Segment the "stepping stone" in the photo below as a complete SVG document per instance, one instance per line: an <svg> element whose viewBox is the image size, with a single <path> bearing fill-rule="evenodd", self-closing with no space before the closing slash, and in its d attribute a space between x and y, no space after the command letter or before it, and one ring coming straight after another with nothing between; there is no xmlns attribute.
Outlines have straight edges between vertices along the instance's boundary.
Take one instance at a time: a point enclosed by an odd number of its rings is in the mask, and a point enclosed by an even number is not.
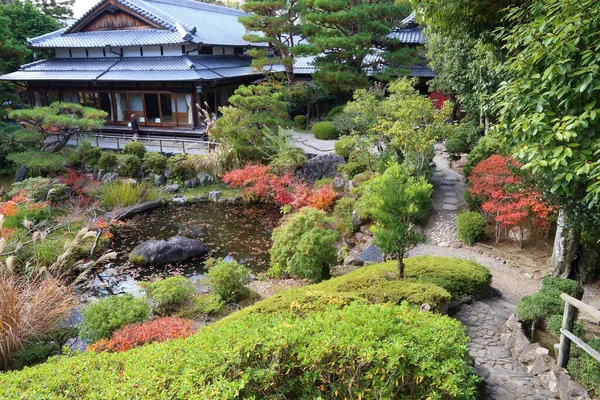
<svg viewBox="0 0 600 400"><path fill-rule="evenodd" d="M442 247L449 247L449 243L445 242L439 242L437 245L437 246Z"/></svg>
<svg viewBox="0 0 600 400"><path fill-rule="evenodd" d="M450 204L455 205L459 203L459 202L458 198L454 197L447 197L443 199L443 203L448 204Z"/></svg>
<svg viewBox="0 0 600 400"><path fill-rule="evenodd" d="M459 210L459 206L458 205L450 204L443 204L442 209L448 211L457 211Z"/></svg>
<svg viewBox="0 0 600 400"><path fill-rule="evenodd" d="M451 182L443 181L445 182L441 182L442 187L443 186L454 187L455 185L455 183Z"/></svg>
<svg viewBox="0 0 600 400"><path fill-rule="evenodd" d="M458 249L462 247L462 243L456 241L451 243L450 242L450 247L456 249Z"/></svg>

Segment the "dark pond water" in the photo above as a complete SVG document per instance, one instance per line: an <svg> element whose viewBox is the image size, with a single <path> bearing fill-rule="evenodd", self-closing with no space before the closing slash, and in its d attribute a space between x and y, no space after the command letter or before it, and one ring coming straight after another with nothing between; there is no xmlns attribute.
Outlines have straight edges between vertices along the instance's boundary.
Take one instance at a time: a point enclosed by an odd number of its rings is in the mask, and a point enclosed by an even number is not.
<svg viewBox="0 0 600 400"><path fill-rule="evenodd" d="M179 263L155 267L137 266L128 261L128 255L133 248L145 240L154 239L166 239L178 235L200 240L210 249L209 257L219 258L230 257L245 265L254 272L263 272L268 268L269 256L268 251L271 245L270 237L273 229L278 223L280 216L278 208L262 204L256 205L234 206L210 203L192 205L170 206L149 212L129 220L116 231L113 243L114 249L118 254L118 260L94 274L86 290L95 295L113 294L126 292L137 293L136 282L152 280L156 278L177 275L201 278L204 272L204 258L194 259Z"/></svg>

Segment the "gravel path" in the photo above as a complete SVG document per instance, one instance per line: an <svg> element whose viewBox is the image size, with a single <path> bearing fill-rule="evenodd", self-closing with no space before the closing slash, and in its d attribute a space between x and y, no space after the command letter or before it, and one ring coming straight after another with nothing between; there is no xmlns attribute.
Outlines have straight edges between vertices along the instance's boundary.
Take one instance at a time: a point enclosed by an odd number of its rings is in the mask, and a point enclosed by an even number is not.
<svg viewBox="0 0 600 400"><path fill-rule="evenodd" d="M518 268L509 265L499 257L491 257L475 247L465 247L456 239L456 220L459 210L464 206L463 195L466 185L463 176L450 168L447 154L442 144L437 144L434 160L436 168L431 180L434 187L433 200L433 212L424 229L428 239L426 243L413 248L408 252L408 256L425 255L452 257L474 261L488 267L493 274L492 286L501 291L504 299L512 303L516 304L521 297L538 292L541 286L541 281L530 277Z"/></svg>

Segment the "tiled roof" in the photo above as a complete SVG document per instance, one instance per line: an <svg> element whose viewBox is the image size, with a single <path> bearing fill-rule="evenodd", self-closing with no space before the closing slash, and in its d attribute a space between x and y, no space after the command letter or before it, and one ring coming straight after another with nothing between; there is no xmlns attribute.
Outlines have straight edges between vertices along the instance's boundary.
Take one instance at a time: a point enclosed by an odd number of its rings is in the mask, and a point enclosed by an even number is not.
<svg viewBox="0 0 600 400"><path fill-rule="evenodd" d="M238 18L247 14L242 11L191 0L114 0L165 29L155 29L81 32L69 33L71 29L81 21L100 8L105 0L98 3L78 20L68 28L38 37L30 40L30 45L36 48L75 47L94 47L140 45L176 44L191 43L202 43L208 45L244 46L255 45L242 39L246 32Z"/></svg>
<svg viewBox="0 0 600 400"><path fill-rule="evenodd" d="M423 34L423 27L416 26L411 28L399 29L392 31L388 36L388 38L396 40L403 44L425 44L426 42L425 36Z"/></svg>
<svg viewBox="0 0 600 400"><path fill-rule="evenodd" d="M317 57L311 56L304 56L302 57L295 57L294 62L294 73L301 75L314 73L318 69L314 66L315 58ZM436 76L435 72L428 66L423 64L417 64L407 68L409 71L407 76L412 77L429 77L431 78ZM370 63L377 60L378 56L377 54L371 54L365 61ZM372 75L374 71L371 71L367 74Z"/></svg>
<svg viewBox="0 0 600 400"><path fill-rule="evenodd" d="M104 47L108 45L115 47L154 45L183 44L185 42L178 33L167 30L151 29L145 30L98 31L84 32L80 32L63 35L61 30L53 33L54 34L30 40L33 47L40 48L85 48Z"/></svg>
<svg viewBox="0 0 600 400"><path fill-rule="evenodd" d="M134 57L114 58L54 58L25 65L17 72L1 76L0 80L16 80L20 81L37 80L139 81L192 81L211 80L259 74L251 68L251 58L246 56L182 56L168 57Z"/></svg>

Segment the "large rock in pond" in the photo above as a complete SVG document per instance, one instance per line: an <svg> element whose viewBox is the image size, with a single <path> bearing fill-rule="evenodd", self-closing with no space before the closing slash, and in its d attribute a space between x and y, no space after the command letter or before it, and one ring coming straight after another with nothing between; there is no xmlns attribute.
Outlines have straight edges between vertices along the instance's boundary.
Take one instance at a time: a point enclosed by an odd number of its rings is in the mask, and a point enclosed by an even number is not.
<svg viewBox="0 0 600 400"><path fill-rule="evenodd" d="M332 178L338 174L337 168L340 164L344 164L345 162L344 158L333 154L328 154L324 155L320 155L307 161L303 167L300 175L306 180L312 182L324 178Z"/></svg>
<svg viewBox="0 0 600 400"><path fill-rule="evenodd" d="M184 261L194 257L203 256L208 253L208 249L201 241L180 236L176 236L166 240L149 240L140 244L133 249L129 256L129 260L135 264L144 265L157 265Z"/></svg>

